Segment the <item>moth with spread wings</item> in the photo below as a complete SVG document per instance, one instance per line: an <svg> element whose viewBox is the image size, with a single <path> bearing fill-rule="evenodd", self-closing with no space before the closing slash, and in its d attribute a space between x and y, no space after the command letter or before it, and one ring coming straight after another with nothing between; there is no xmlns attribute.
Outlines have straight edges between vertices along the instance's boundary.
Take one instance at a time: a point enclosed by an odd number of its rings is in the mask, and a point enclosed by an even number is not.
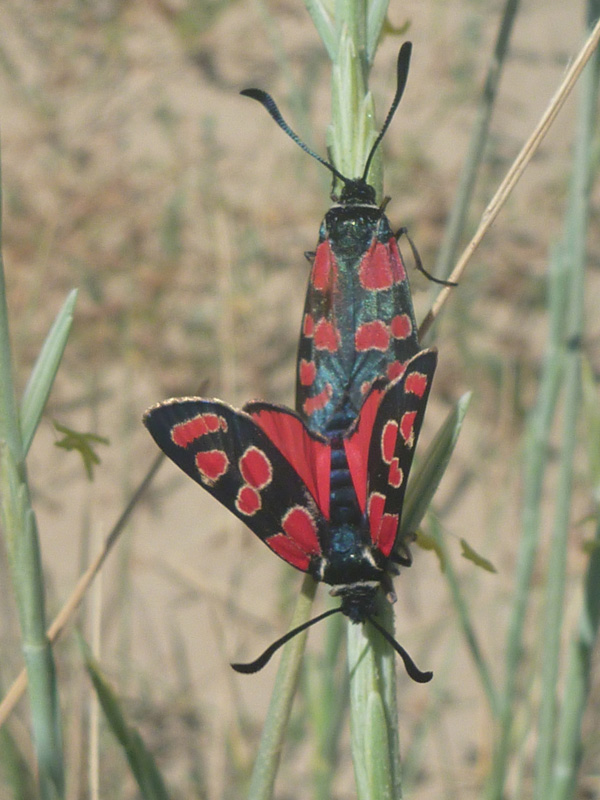
<svg viewBox="0 0 600 800"><path fill-rule="evenodd" d="M332 593L341 597L341 605L312 620L310 624L339 610L355 622L369 621L389 640L402 657L410 675L417 681L428 681L432 674L420 672L405 651L374 618L376 594L380 585L390 590L390 575L398 571L394 563L408 563L406 550L398 539L405 489L435 370L437 355L435 350L425 350L412 357L402 375L391 382L385 379L375 380L356 419L346 431L330 438L309 429L298 414L284 407L261 402L248 403L240 412L220 401L195 398L169 400L146 411L144 422L160 448L185 472L237 516L278 555L293 566L334 587ZM299 629L295 629L250 665L235 665L239 671L255 671L264 665L274 650Z"/></svg>

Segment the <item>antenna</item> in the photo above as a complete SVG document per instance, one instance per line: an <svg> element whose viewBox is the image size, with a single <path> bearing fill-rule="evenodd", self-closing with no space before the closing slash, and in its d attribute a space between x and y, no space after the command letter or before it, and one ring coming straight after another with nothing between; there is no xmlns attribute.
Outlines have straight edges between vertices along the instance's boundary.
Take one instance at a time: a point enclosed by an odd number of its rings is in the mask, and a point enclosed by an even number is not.
<svg viewBox="0 0 600 800"><path fill-rule="evenodd" d="M395 95L383 125L379 134L372 147L367 159L362 178L363 183L366 181L373 157L390 124L402 97L406 86L412 49L412 42L405 42L400 49L397 62L397 86Z"/></svg>
<svg viewBox="0 0 600 800"><path fill-rule="evenodd" d="M329 610L293 629L270 645L258 658L251 662L231 664L232 668L239 673L248 674L257 672L267 664L276 651L291 639L313 625L334 614L342 611L342 606ZM378 621L372 615L367 615L365 619L377 630L396 651L402 659L407 673L412 680L419 683L429 682L433 676L432 671L424 672L418 668L408 653Z"/></svg>
<svg viewBox="0 0 600 800"><path fill-rule="evenodd" d="M395 95L383 125L368 155L362 178L358 179L351 179L344 176L328 161L320 156L305 144L286 122L272 97L265 91L254 88L244 89L241 94L260 102L279 126L297 145L329 170L346 185L359 183L365 185L373 157L390 124L401 99L406 86L412 49L411 42L405 42L400 49L397 62L397 86Z"/></svg>
<svg viewBox="0 0 600 800"><path fill-rule="evenodd" d="M285 121L272 97L266 92L262 90L253 88L241 90L240 94L256 100L262 104L281 129L297 144L307 153L332 172L337 177L345 183L350 181L344 176L329 162L320 156L307 146Z"/></svg>

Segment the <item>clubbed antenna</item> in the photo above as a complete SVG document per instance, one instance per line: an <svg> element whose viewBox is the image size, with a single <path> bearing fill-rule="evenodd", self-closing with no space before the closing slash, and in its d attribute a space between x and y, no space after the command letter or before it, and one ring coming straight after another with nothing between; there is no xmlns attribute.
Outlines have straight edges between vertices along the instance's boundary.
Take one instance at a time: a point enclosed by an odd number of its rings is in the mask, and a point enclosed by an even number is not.
<svg viewBox="0 0 600 800"><path fill-rule="evenodd" d="M236 663L231 665L234 670L243 674L251 674L259 671L265 666L277 650L294 637L313 625L334 614L342 611L342 606L329 610L293 629L272 644L254 661L247 663ZM422 672L416 665L408 653L374 617L367 614L366 618L370 623L386 640L396 651L402 659L407 673L412 680L419 683L429 682L433 676L432 672Z"/></svg>
<svg viewBox="0 0 600 800"><path fill-rule="evenodd" d="M397 86L395 95L381 130L369 153L366 163L362 178L364 182L366 181L372 160L377 149L389 126L402 97L406 86L412 49L412 42L405 42L400 49L397 62Z"/></svg>
<svg viewBox="0 0 600 800"><path fill-rule="evenodd" d="M284 132L307 153L332 172L337 177L345 183L348 183L349 179L344 176L329 162L320 156L307 146L285 121L272 97L266 92L262 90L253 88L242 90L241 95L249 97L256 100L262 104L270 115Z"/></svg>
<svg viewBox="0 0 600 800"><path fill-rule="evenodd" d="M372 160L377 149L390 124L402 97L407 82L412 46L411 42L405 42L399 52L397 63L397 86L395 95L382 128L368 155L362 178L358 179L350 179L343 175L328 161L320 156L307 146L285 121L272 97L265 91L254 88L244 89L241 94L260 102L279 126L296 144L330 171L347 186L351 184L365 185Z"/></svg>

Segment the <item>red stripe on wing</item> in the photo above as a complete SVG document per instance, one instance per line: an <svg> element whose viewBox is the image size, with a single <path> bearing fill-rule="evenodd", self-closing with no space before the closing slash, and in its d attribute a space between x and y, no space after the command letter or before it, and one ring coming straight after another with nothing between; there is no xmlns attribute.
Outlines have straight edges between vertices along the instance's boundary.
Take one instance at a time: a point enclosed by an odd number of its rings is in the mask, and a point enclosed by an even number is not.
<svg viewBox="0 0 600 800"><path fill-rule="evenodd" d="M330 447L324 440L318 439L308 431L302 420L290 411L263 406L259 404L246 405L246 410L303 480L325 518L329 519L330 485Z"/></svg>
<svg viewBox="0 0 600 800"><path fill-rule="evenodd" d="M385 383L376 382L371 388L362 406L355 425L351 428L348 436L344 441L344 447L353 484L361 511L365 513L366 503L367 479L367 466L369 447L374 423L381 398L384 392Z"/></svg>

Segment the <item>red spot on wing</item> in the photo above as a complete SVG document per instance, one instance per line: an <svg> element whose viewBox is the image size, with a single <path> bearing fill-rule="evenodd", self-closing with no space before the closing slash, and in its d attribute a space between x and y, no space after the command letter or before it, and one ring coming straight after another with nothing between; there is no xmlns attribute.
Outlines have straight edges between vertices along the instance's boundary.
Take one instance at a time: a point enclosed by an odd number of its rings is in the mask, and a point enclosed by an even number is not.
<svg viewBox="0 0 600 800"><path fill-rule="evenodd" d="M406 364L404 362L394 361L387 366L386 374L389 380L392 381L404 374L406 368Z"/></svg>
<svg viewBox="0 0 600 800"><path fill-rule="evenodd" d="M413 394L419 397L423 397L427 389L428 383L428 377L426 374L418 372L413 372L406 377L405 384L405 392Z"/></svg>
<svg viewBox="0 0 600 800"><path fill-rule="evenodd" d="M414 444L414 424L417 412L412 411L410 412L404 412L400 421L400 432L408 448L412 448Z"/></svg>
<svg viewBox="0 0 600 800"><path fill-rule="evenodd" d="M196 454L195 458L196 466L200 474L202 481L209 485L213 485L227 470L229 466L229 460L225 452L221 450L208 450Z"/></svg>
<svg viewBox="0 0 600 800"><path fill-rule="evenodd" d="M389 289L393 284L394 280L388 250L384 244L374 241L362 260L359 269L359 279L362 287L367 290L378 290Z"/></svg>
<svg viewBox="0 0 600 800"><path fill-rule="evenodd" d="M314 330L314 319L311 314L306 313L304 317L303 322L302 328L302 332L304 336L309 338L313 336Z"/></svg>
<svg viewBox="0 0 600 800"><path fill-rule="evenodd" d="M235 506L239 512L247 516L251 516L260 510L262 504L260 495L258 491L249 485L244 485L239 489L235 502Z"/></svg>
<svg viewBox="0 0 600 800"><path fill-rule="evenodd" d="M397 245L396 239L393 236L389 241L388 245L389 249L389 256L392 274L395 283L399 283L406 280L406 273Z"/></svg>
<svg viewBox="0 0 600 800"><path fill-rule="evenodd" d="M335 258L328 241L324 241L317 248L311 274L311 282L313 287L318 290L324 292L332 289L336 279L337 270L337 266Z"/></svg>
<svg viewBox="0 0 600 800"><path fill-rule="evenodd" d="M377 545L378 534L383 516L384 506L385 508L385 497L383 494L376 492L371 492L368 499L367 514L372 542Z"/></svg>
<svg viewBox="0 0 600 800"><path fill-rule="evenodd" d="M311 386L314 382L316 375L316 366L314 361L308 361L304 359L301 359L299 367L299 378L301 386Z"/></svg>
<svg viewBox="0 0 600 800"><path fill-rule="evenodd" d="M255 446L248 447L239 460L239 469L246 483L258 490L261 490L271 482L273 473L271 463L263 451Z"/></svg>
<svg viewBox="0 0 600 800"><path fill-rule="evenodd" d="M393 458L393 459L390 465L390 469L388 477L388 482L392 488L396 489L400 488L404 480L404 475L403 470L399 467L399 458Z"/></svg>
<svg viewBox="0 0 600 800"><path fill-rule="evenodd" d="M398 423L394 420L388 420L385 424L382 432L381 441L381 453L383 461L387 464L391 464L394 454L398 430Z"/></svg>
<svg viewBox="0 0 600 800"><path fill-rule="evenodd" d="M266 539L267 545L278 555L291 565L303 571L307 571L310 564L310 557L304 552L291 540L285 534L277 534Z"/></svg>
<svg viewBox="0 0 600 800"><path fill-rule="evenodd" d="M384 514L385 502L385 496L380 493L374 492L369 495L368 507L367 511L372 541L375 546L386 556L390 553L393 547L397 533L399 522L399 518L397 514Z"/></svg>
<svg viewBox="0 0 600 800"><path fill-rule="evenodd" d="M407 314L400 314L393 317L390 326L392 336L396 339L407 339L412 333L412 322L410 316Z"/></svg>
<svg viewBox="0 0 600 800"><path fill-rule="evenodd" d="M330 467L330 448L328 444L312 437L302 422L296 415L273 408L262 407L251 413L253 419L269 438L272 443L298 474L315 500L324 517L329 517Z"/></svg>
<svg viewBox="0 0 600 800"><path fill-rule="evenodd" d="M207 434L217 432L220 427L223 431L227 431L227 423L224 418L214 413L204 413L196 416L184 422L178 423L174 425L171 431L171 438L175 445L182 447L187 447L190 443Z"/></svg>
<svg viewBox="0 0 600 800"><path fill-rule="evenodd" d="M327 383L324 389L320 393L313 397L307 398L304 402L302 408L306 416L310 417L315 411L320 410L326 406L333 394L333 388L331 384Z"/></svg>
<svg viewBox="0 0 600 800"><path fill-rule="evenodd" d="M377 350L384 351L389 348L390 340L390 333L388 327L380 319L362 324L356 331L355 336L355 347L356 351L360 352L368 350Z"/></svg>
<svg viewBox="0 0 600 800"><path fill-rule="evenodd" d="M282 528L286 535L291 539L307 554L319 554L321 550L317 534L317 524L314 518L308 509L302 506L294 506L285 514L282 520Z"/></svg>
<svg viewBox="0 0 600 800"><path fill-rule="evenodd" d="M332 323L322 318L317 324L314 333L314 343L316 348L322 350L326 350L330 352L336 352L339 346L339 336L338 332Z"/></svg>
<svg viewBox="0 0 600 800"><path fill-rule="evenodd" d="M399 523L399 518L398 514L384 514L378 532L376 544L378 548L385 556L389 555L393 547L397 534Z"/></svg>

